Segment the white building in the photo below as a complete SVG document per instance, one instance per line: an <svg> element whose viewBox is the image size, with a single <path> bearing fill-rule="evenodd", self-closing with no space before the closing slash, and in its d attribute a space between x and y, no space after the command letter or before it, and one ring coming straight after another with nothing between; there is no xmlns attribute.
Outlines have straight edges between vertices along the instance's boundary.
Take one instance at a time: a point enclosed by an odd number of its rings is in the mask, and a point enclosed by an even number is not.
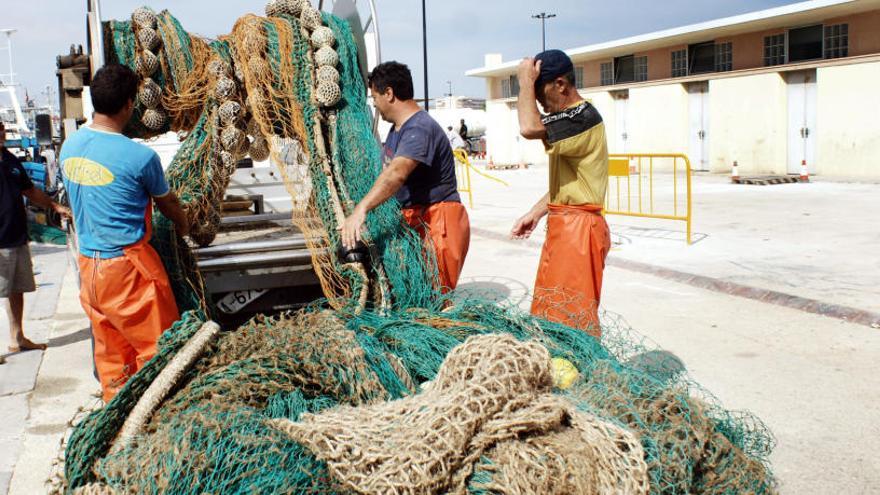
<svg viewBox="0 0 880 495"><path fill-rule="evenodd" d="M592 101L604 118L611 152L688 153L694 169L728 173L736 160L742 174L798 174L805 159L811 174L880 179L880 0L813 0L772 9L566 50L575 64L575 73L582 96ZM519 60L503 62L500 55L488 54L483 68L471 70L466 75L487 79L487 153L498 163L547 162L541 143L520 141L516 113L517 84L515 74Z"/></svg>

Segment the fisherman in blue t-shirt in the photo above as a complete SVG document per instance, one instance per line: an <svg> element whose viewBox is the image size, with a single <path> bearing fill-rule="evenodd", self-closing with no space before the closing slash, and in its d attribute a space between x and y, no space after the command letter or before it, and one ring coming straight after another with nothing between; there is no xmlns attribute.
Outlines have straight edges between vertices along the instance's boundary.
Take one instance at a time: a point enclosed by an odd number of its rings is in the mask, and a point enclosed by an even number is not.
<svg viewBox="0 0 880 495"><path fill-rule="evenodd" d="M361 238L361 231L367 213L394 196L400 202L405 219L424 239L428 248L435 253L438 264L441 290L445 293L456 287L469 246L470 229L468 216L457 191L454 156L448 139L441 126L422 110L413 99L414 92L411 74L407 66L396 62L386 62L375 67L369 77L369 89L377 109L384 120L393 124L384 144L384 169L368 193L345 221L342 227L343 247L352 250Z"/></svg>
<svg viewBox="0 0 880 495"><path fill-rule="evenodd" d="M189 222L176 197L167 184L158 155L146 146L138 144L121 134L131 118L139 80L129 68L114 64L102 67L91 81L91 96L95 112L92 126L82 128L67 139L60 155L65 187L69 194L80 249L79 262L81 282L80 301L91 322L95 341L94 357L105 401L109 401L131 376L153 357L159 336L180 317L163 264L149 243L153 204L175 224L178 234L188 235Z"/></svg>

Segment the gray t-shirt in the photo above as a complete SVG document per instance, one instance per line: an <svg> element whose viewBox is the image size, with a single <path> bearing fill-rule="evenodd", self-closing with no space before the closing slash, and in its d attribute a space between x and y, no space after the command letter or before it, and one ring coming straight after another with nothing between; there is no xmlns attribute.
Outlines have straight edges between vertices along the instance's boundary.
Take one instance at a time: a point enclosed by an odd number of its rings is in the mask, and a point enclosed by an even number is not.
<svg viewBox="0 0 880 495"><path fill-rule="evenodd" d="M393 127L387 136L384 148L384 161L387 166L395 157L407 157L420 163L413 171L396 195L396 199L405 207L420 205L428 205L443 202L460 202L457 186L454 157L449 141L440 125L424 111L419 111L408 119L397 132Z"/></svg>

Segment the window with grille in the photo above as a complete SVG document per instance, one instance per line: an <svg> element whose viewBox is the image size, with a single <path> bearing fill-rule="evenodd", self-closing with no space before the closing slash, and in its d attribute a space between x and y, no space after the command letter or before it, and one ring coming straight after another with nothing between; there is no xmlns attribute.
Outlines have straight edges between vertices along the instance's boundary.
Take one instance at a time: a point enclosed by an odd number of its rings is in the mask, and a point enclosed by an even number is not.
<svg viewBox="0 0 880 495"><path fill-rule="evenodd" d="M613 62L607 62L600 64L600 84L604 86L605 85L610 85L614 84Z"/></svg>
<svg viewBox="0 0 880 495"><path fill-rule="evenodd" d="M766 36L764 39L764 65L767 66L780 65L785 63L785 57L786 53L785 48L785 34L777 34L779 35Z"/></svg>
<svg viewBox="0 0 880 495"><path fill-rule="evenodd" d="M635 81L639 82L648 80L647 63L647 56L642 56L640 57L635 57L634 62L634 71Z"/></svg>
<svg viewBox="0 0 880 495"><path fill-rule="evenodd" d="M715 44L715 72L733 71L732 54L732 42Z"/></svg>
<svg viewBox="0 0 880 495"><path fill-rule="evenodd" d="M502 98L510 98L511 96L509 79L504 79L502 80L501 81L501 94Z"/></svg>
<svg viewBox="0 0 880 495"><path fill-rule="evenodd" d="M511 97L517 97L519 93L520 88L518 79L516 75L509 76L509 82Z"/></svg>
<svg viewBox="0 0 880 495"><path fill-rule="evenodd" d="M839 24L824 27L824 58L828 59L833 58L848 57L848 24Z"/></svg>
<svg viewBox="0 0 880 495"><path fill-rule="evenodd" d="M687 50L678 50L672 52L671 56L672 64L672 77L683 77L688 75Z"/></svg>
<svg viewBox="0 0 880 495"><path fill-rule="evenodd" d="M584 71L583 67L575 67L575 76L576 88L584 88Z"/></svg>

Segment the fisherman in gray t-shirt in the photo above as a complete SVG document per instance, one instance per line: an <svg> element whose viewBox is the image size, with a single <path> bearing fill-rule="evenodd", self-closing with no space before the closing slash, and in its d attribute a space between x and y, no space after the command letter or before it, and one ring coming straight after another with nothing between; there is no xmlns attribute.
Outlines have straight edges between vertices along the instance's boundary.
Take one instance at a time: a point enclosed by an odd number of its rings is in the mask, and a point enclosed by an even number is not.
<svg viewBox="0 0 880 495"><path fill-rule="evenodd" d="M445 293L455 288L468 250L470 235L468 215L458 196L455 172L455 161L449 141L440 125L421 109L413 99L414 94L411 74L407 66L396 62L387 62L377 66L369 76L369 88L376 107L383 119L393 124L383 150L384 169L371 189L342 225L343 247L352 250L361 238L361 232L367 213L393 196L400 202L405 219L422 237L437 257L440 279L440 289Z"/></svg>

